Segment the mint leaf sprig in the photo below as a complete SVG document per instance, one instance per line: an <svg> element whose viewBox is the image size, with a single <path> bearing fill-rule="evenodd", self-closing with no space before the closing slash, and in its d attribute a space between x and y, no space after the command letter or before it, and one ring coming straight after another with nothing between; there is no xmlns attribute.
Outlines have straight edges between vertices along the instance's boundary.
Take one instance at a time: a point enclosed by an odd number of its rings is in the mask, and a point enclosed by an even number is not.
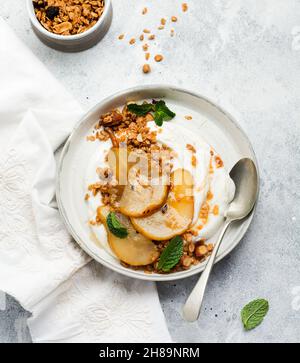
<svg viewBox="0 0 300 363"><path fill-rule="evenodd" d="M262 323L269 310L269 304L267 300L263 299L258 299L253 301L248 304L242 309L241 316L244 327L247 331L254 329Z"/></svg>
<svg viewBox="0 0 300 363"><path fill-rule="evenodd" d="M121 223L117 216L114 212L110 212L106 219L107 225L111 233L115 235L117 237L121 239L124 239L128 237L128 231L126 227Z"/></svg>
<svg viewBox="0 0 300 363"><path fill-rule="evenodd" d="M157 125L161 127L162 126L164 121L169 121L173 119L176 115L176 114L169 109L166 104L165 101L161 100L159 101L154 101L151 103L144 103L140 105L136 104L128 104L127 109L128 107L128 111L138 116L144 116L148 114L148 113L152 113L154 117L154 120Z"/></svg>
<svg viewBox="0 0 300 363"><path fill-rule="evenodd" d="M171 240L166 248L165 248L160 257L158 265L158 270L165 272L169 272L173 267L175 267L180 260L183 254L183 241L181 237L177 236Z"/></svg>

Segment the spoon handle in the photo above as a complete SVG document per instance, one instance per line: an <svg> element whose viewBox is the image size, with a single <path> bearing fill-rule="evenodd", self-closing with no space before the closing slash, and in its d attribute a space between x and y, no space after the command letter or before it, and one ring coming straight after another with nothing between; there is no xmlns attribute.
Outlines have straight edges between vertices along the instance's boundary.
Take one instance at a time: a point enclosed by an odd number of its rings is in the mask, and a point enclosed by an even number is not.
<svg viewBox="0 0 300 363"><path fill-rule="evenodd" d="M223 239L225 233L227 229L231 222L231 220L227 220L224 227L221 232L218 240L216 244L209 260L206 265L204 270L202 274L190 295L185 304L183 308L183 318L189 322L193 322L197 320L200 313L207 284L211 272L214 265L215 260Z"/></svg>

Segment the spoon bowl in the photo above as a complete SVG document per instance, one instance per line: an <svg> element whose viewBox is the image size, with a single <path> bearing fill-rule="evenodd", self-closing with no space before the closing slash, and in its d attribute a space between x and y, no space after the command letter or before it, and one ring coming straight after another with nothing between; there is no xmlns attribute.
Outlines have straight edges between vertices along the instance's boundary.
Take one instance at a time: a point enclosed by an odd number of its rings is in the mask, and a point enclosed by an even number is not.
<svg viewBox="0 0 300 363"><path fill-rule="evenodd" d="M251 159L245 158L239 161L233 168L230 173L230 176L234 183L236 188L235 196L229 207L229 208L226 214L226 218L232 220L239 220L243 219L248 216L254 207L255 204L258 197L259 184L258 179L258 175L256 167L254 163Z"/></svg>
<svg viewBox="0 0 300 363"><path fill-rule="evenodd" d="M245 158L238 161L231 171L230 175L236 187L235 196L229 207L225 216L226 218L225 224L222 230L209 260L200 278L186 302L183 308L183 316L187 321L192 322L196 321L198 319L201 309L207 284L219 250L228 227L232 222L243 219L249 215L253 209L256 203L258 197L259 187L258 173L254 163L251 159Z"/></svg>

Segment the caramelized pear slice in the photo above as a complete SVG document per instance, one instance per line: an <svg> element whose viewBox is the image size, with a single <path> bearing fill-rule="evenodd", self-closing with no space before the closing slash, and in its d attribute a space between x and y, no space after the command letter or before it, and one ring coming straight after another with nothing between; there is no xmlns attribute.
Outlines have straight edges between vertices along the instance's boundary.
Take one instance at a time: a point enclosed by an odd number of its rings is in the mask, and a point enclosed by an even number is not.
<svg viewBox="0 0 300 363"><path fill-rule="evenodd" d="M136 230L146 237L152 240L161 241L170 239L187 231L193 219L194 209L193 184L193 176L187 171L182 169L178 169L171 174L171 189L165 205L158 211L146 217L140 218L131 218L131 222Z"/></svg>
<svg viewBox="0 0 300 363"><path fill-rule="evenodd" d="M150 240L137 232L133 227L129 219L125 216L119 213L116 213L117 216L122 225L127 228L128 233L127 237L122 239L112 234L107 226L107 217L110 212L110 208L106 206L102 207L99 207L97 211L98 216L106 228L108 237L108 241L110 246L112 250L119 259L129 265L134 266L145 266L150 264L156 261L159 257L159 253L154 243Z"/></svg>
<svg viewBox="0 0 300 363"><path fill-rule="evenodd" d="M139 174L139 170L134 167L130 169L130 177L128 178L128 182L124 189L121 199L119 201L119 209L122 214L131 217L142 217L146 216L163 205L167 198L168 192L167 177L156 178L149 181L148 178L143 178L141 174Z"/></svg>

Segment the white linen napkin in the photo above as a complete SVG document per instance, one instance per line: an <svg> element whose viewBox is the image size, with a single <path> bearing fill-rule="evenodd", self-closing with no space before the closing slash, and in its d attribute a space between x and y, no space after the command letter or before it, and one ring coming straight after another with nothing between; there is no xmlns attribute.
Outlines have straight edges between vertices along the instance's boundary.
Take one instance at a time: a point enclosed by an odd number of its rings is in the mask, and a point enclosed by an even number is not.
<svg viewBox="0 0 300 363"><path fill-rule="evenodd" d="M0 290L12 295L24 308L33 314L28 322L33 342L171 342L159 301L155 284L126 278L107 269L94 262L90 262L90 258L78 248L66 231L55 205L55 172L56 166L54 153L70 132L82 113L81 109L72 98L48 72L45 68L17 38L2 19L0 19Z"/></svg>

